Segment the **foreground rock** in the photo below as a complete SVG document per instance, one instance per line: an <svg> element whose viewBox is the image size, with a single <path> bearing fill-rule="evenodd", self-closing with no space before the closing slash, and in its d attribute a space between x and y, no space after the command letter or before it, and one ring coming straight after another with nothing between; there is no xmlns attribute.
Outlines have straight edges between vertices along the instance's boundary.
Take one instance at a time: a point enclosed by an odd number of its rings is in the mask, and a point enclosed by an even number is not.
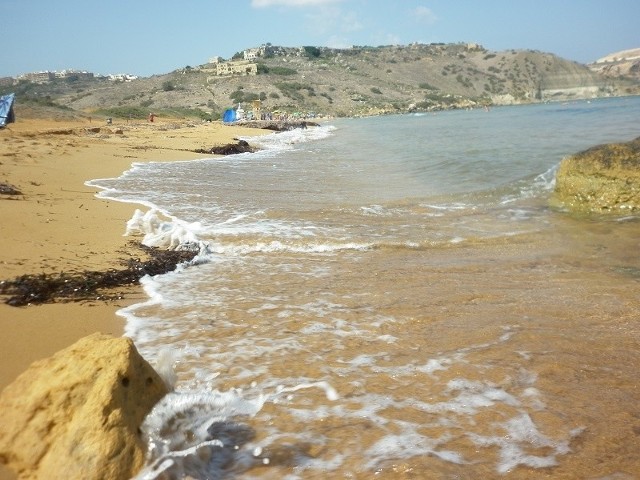
<svg viewBox="0 0 640 480"><path fill-rule="evenodd" d="M600 145L566 158L561 163L556 176L556 185L555 189L556 199L572 210L604 213L609 212L622 214L640 210L640 136L632 141L625 143Z"/></svg>
<svg viewBox="0 0 640 480"><path fill-rule="evenodd" d="M0 394L0 461L25 479L81 478L85 479L129 479L143 466L146 449L138 430L145 416L165 394L167 389L161 378L139 354L130 338L115 338L102 334L94 334L81 340L50 358L36 362Z"/></svg>

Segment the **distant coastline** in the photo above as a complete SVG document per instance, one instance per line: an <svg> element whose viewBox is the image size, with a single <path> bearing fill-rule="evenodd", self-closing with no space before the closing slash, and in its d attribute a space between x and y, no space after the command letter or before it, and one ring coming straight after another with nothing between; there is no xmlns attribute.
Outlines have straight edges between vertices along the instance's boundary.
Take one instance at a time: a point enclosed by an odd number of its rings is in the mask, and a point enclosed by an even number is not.
<svg viewBox="0 0 640 480"><path fill-rule="evenodd" d="M81 70L66 70L62 72L35 72L32 79L0 79L0 93L14 91L19 105L42 106L77 115L128 120L143 120L151 113L161 116L209 120L219 120L226 108L242 106L248 113L257 109L291 115L345 117L424 111L597 98L640 94L640 59L621 57L637 50L614 53L591 65L584 65L564 59L550 53L527 50L490 51L476 43L433 43L340 49L321 47L281 47L269 45L244 50L242 56L232 59L210 58L203 64L145 78L128 75L98 76Z"/></svg>

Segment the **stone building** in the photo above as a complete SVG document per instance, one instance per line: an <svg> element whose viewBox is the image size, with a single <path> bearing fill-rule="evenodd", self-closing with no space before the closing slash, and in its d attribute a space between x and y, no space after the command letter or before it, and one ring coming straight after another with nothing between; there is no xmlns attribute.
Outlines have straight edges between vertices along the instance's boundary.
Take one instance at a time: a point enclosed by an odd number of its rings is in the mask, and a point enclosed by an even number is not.
<svg viewBox="0 0 640 480"><path fill-rule="evenodd" d="M232 61L220 63L216 64L216 75L220 76L233 75L257 75L257 64L250 62L246 60L241 60L239 61Z"/></svg>

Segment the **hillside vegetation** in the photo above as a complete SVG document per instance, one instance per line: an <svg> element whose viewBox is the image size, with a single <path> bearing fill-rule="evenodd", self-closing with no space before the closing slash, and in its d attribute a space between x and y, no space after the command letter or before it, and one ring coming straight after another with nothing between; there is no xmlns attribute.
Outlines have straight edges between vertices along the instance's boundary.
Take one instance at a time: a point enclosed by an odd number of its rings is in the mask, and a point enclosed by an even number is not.
<svg viewBox="0 0 640 480"><path fill-rule="evenodd" d="M640 83L632 78L605 76L582 65L548 53L515 50L492 52L473 44L416 44L407 46L357 47L346 49L333 49L318 47L288 48L279 47L277 53L257 57L258 75L216 76L214 65L189 66L169 73L125 82L114 82L102 79L75 81L68 79L40 85L25 82L13 87L20 103L39 103L86 114L127 118L143 118L150 112L165 115L218 119L224 109L241 103L250 110L252 100L261 100L263 111L301 112L337 116L354 116L505 104L552 101L635 94L640 93Z"/></svg>

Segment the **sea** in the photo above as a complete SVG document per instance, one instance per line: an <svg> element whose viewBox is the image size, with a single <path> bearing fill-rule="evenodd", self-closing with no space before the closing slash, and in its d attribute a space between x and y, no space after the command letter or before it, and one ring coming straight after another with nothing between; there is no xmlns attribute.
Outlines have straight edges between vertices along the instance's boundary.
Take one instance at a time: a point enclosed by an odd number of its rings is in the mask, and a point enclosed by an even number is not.
<svg viewBox="0 0 640 480"><path fill-rule="evenodd" d="M137 479L331 479L412 478L429 479L528 478L640 479L640 215L636 212L613 216L575 214L554 199L555 172L564 157L602 143L628 141L640 136L640 96L482 109L326 120L316 126L247 139L257 152L190 161L136 163L118 178L88 181L100 189L99 197L133 204L125 233L151 247L198 249L197 258L171 273L142 279L146 300L118 311L139 351L175 388L150 413L141 429L149 449L147 465Z"/></svg>

